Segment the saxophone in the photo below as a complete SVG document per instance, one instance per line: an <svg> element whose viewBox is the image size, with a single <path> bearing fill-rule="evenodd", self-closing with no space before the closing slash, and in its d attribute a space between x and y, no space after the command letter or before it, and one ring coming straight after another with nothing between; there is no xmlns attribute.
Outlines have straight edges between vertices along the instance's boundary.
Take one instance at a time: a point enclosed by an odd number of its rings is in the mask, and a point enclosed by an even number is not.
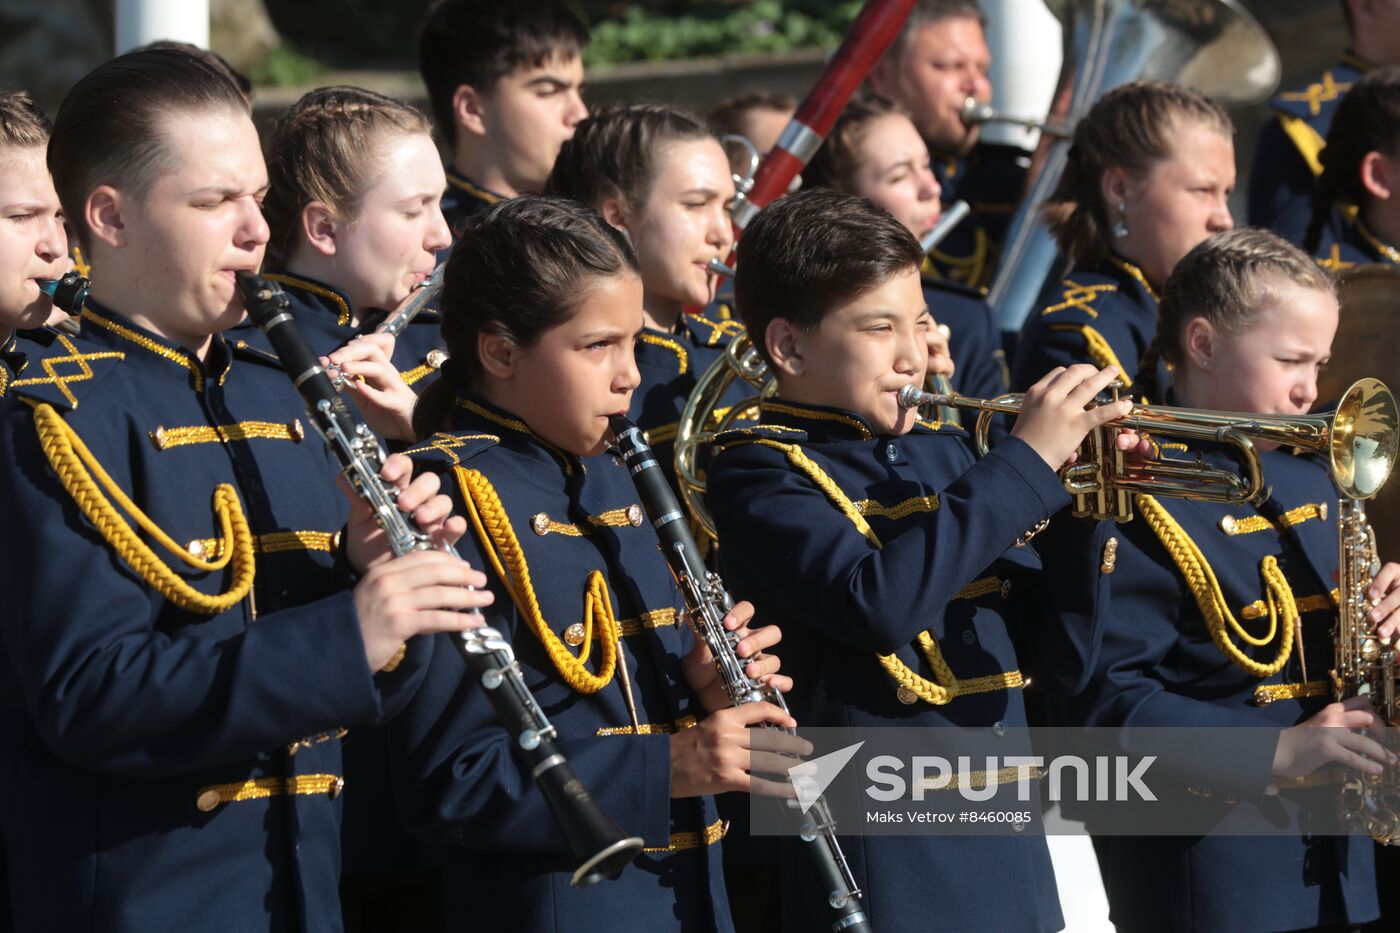
<svg viewBox="0 0 1400 933"><path fill-rule="evenodd" d="M1384 744L1392 744L1392 728L1398 724L1395 646L1378 638L1368 615L1373 605L1365 594L1380 567L1374 532L1364 512L1363 500L1344 498L1338 503L1340 612L1334 632L1334 669L1330 672L1336 701L1358 696L1369 696L1386 729ZM1400 771L1388 768L1379 776L1348 770L1344 773L1339 804L1340 817L1353 831L1364 832L1383 845L1400 844Z"/></svg>

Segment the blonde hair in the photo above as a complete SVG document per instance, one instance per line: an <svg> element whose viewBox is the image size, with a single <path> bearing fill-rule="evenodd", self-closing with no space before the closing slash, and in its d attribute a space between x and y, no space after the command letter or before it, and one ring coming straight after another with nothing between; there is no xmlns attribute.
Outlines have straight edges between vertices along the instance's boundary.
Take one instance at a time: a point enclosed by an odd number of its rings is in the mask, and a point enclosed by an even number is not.
<svg viewBox="0 0 1400 933"><path fill-rule="evenodd" d="M20 91L0 92L0 146L21 147L33 147L46 146L50 137L51 124L47 116L37 106L27 92Z"/></svg>
<svg viewBox="0 0 1400 933"><path fill-rule="evenodd" d="M1211 235L1179 261L1163 287L1156 336L1144 355L1137 378L1149 398L1156 399L1162 387L1155 385L1156 370L1162 359L1179 366L1185 361L1181 339L1186 324L1193 318L1204 318L1223 334L1237 334L1252 324L1259 311L1275 302L1280 283L1335 295L1335 285L1330 275L1299 247L1266 229L1242 228Z"/></svg>
<svg viewBox="0 0 1400 933"><path fill-rule="evenodd" d="M1223 108L1194 90L1158 81L1138 81L1116 88L1099 100L1075 128L1073 144L1057 187L1041 208L1042 217L1056 240L1062 254L1079 266L1104 263L1110 251L1112 222L1102 192L1102 177L1108 169L1118 167L1139 173L1174 155L1176 138L1183 124L1196 123L1231 137L1235 128Z"/></svg>
<svg viewBox="0 0 1400 933"><path fill-rule="evenodd" d="M323 202L336 217L347 220L356 216L378 169L373 154L386 135L432 134L432 124L421 111L402 101L359 88L340 86L317 89L305 95L278 120L269 139L267 157L269 188L263 208L271 233L267 256L272 265L285 265L296 242L303 208L314 201Z"/></svg>

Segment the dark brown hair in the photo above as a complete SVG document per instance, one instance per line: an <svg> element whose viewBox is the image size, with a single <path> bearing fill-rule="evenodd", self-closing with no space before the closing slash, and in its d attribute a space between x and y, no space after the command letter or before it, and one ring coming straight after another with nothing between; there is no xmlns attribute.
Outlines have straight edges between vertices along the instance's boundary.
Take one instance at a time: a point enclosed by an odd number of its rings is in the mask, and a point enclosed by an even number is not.
<svg viewBox="0 0 1400 933"><path fill-rule="evenodd" d="M202 59L177 50L161 49L127 53L104 63L78 81L62 103L54 124L48 151L48 165L68 221L84 250L90 247L91 234L82 210L89 194L100 185L110 185L135 198L144 198L157 178L171 170L172 157L169 144L182 116L218 111L248 115L249 105L225 74Z"/></svg>
<svg viewBox="0 0 1400 933"><path fill-rule="evenodd" d="M0 146L13 147L38 147L47 145L52 125L48 118L27 93L22 91L0 92Z"/></svg>
<svg viewBox="0 0 1400 933"><path fill-rule="evenodd" d="M707 115L707 121L716 134L722 135L727 134L743 135L745 117L752 111L765 110L780 113L796 110L797 102L792 95L780 92L756 91L726 98Z"/></svg>
<svg viewBox="0 0 1400 933"><path fill-rule="evenodd" d="M803 184L810 187L826 187L849 191L852 187L852 180L860 165L859 150L866 132L876 120L889 115L907 115L907 111L898 104L877 95L853 101L847 106L818 150L802 172Z"/></svg>
<svg viewBox="0 0 1400 933"><path fill-rule="evenodd" d="M253 89L252 81L245 75L233 67L222 55L191 43L172 40L156 40L131 51L165 50L180 51L202 60L224 73L237 88L244 98L251 104Z"/></svg>
<svg viewBox="0 0 1400 933"><path fill-rule="evenodd" d="M401 101L363 89L342 86L317 89L303 96L276 122L267 145L269 188L263 208L271 233L267 252L270 265L285 267L300 235L302 209L314 200L324 203L339 219L350 220L358 213L366 190L379 171L379 147L388 137L422 133L431 137L432 127L424 113Z"/></svg>
<svg viewBox="0 0 1400 933"><path fill-rule="evenodd" d="M500 79L519 68L536 68L555 58L571 59L579 56L589 41L588 28L569 3L558 0L440 0L426 12L418 39L418 63L434 116L448 145L456 144L457 130L452 101L457 88L466 84L481 94L489 94Z"/></svg>
<svg viewBox="0 0 1400 933"><path fill-rule="evenodd" d="M1105 261L1110 251L1112 222L1102 192L1103 173L1114 167L1140 173L1174 154L1175 140L1184 125L1193 122L1232 136L1234 127L1224 109L1194 90L1158 81L1138 81L1116 88L1100 99L1077 125L1065 168L1056 188L1040 210L1062 253L1077 265L1094 265Z"/></svg>
<svg viewBox="0 0 1400 933"><path fill-rule="evenodd" d="M1157 367L1162 358L1179 367L1185 360L1181 340L1185 326L1193 317L1205 318L1221 333L1235 334L1248 327L1261 309L1276 301L1276 288L1282 283L1335 294L1334 281L1306 252L1276 234L1260 228L1241 228L1211 235L1181 259L1163 286L1156 334L1139 367L1137 381L1149 399L1157 400L1163 387L1156 385Z"/></svg>
<svg viewBox="0 0 1400 933"><path fill-rule="evenodd" d="M476 388L483 372L478 351L478 336L484 333L503 335L524 348L533 344L542 334L570 319L595 280L640 274L637 260L625 237L592 210L565 199L517 196L467 220L445 268L441 295L442 333L450 357L441 370L441 378L423 393L414 411L414 431L421 437L444 428L458 390Z"/></svg>
<svg viewBox="0 0 1400 933"><path fill-rule="evenodd" d="M546 194L569 198L598 210L609 197L618 197L634 210L644 204L657 173L657 159L663 146L670 143L715 138L709 127L691 112L676 107L654 104L608 105L579 123L572 138L564 143L544 188Z"/></svg>
<svg viewBox="0 0 1400 933"><path fill-rule="evenodd" d="M1323 230L1333 208L1339 204L1364 208L1370 197L1361 179L1361 165L1367 154L1376 151L1391 157L1400 156L1400 65L1376 69L1359 79L1338 105L1320 159L1324 169L1315 186L1312 215L1304 240L1304 249L1316 254Z"/></svg>
<svg viewBox="0 0 1400 933"><path fill-rule="evenodd" d="M814 330L831 311L902 273L920 268L924 253L908 230L874 202L830 189L816 188L783 197L764 208L748 226L741 241L735 285L735 305L762 356L771 364L765 345L767 325L775 318L787 319L800 329Z"/></svg>

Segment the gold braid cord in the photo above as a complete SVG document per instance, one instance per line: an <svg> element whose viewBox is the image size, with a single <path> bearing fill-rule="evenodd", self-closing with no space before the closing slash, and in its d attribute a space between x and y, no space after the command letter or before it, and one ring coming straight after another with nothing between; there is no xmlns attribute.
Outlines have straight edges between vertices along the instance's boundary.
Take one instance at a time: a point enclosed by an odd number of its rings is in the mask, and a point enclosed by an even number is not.
<svg viewBox="0 0 1400 933"><path fill-rule="evenodd" d="M119 487L63 418L50 405L38 405L33 412L41 447L67 492L124 562L170 603L188 611L213 616L234 606L249 594L255 575L253 537L233 486L221 483L214 491L213 508L219 519L222 539L232 544L213 562L194 557L162 531ZM139 527L188 566L204 572L221 570L232 561L232 581L227 591L216 596L200 592L183 579L147 545L118 510L117 506L129 514Z"/></svg>
<svg viewBox="0 0 1400 933"><path fill-rule="evenodd" d="M1022 686L1024 682L1019 670L960 682L943 657L936 640L928 630L919 634L916 640L935 675L936 681L925 679L894 654L876 656L880 664L899 687L906 688L919 698L933 705L943 705L960 696ZM766 438L755 438L742 443L755 443L783 451L789 462L811 480L852 523L875 548L882 548L882 543L857 506L823 470L795 444L787 444Z"/></svg>
<svg viewBox="0 0 1400 933"><path fill-rule="evenodd" d="M605 580L601 572L594 569L589 575L585 597L584 618L585 635L579 655L574 656L543 617L519 540L492 484L480 471L457 466L454 470L470 521L488 559L508 590L522 617L545 649L556 669L571 688L583 694L597 693L611 682L616 668L620 627L615 617ZM602 657L597 675L585 668L595 636L601 642Z"/></svg>
<svg viewBox="0 0 1400 933"><path fill-rule="evenodd" d="M1299 613L1292 591L1274 556L1266 556L1260 564L1260 574L1264 584L1269 627L1265 636L1257 637L1247 632L1231 612L1217 579L1203 553L1182 527L1152 496L1139 494L1135 498L1137 506L1147 524L1161 541L1191 590L1215 644L1231 662L1254 676L1265 677L1274 675L1286 665L1292 651ZM1264 647L1278 637L1278 650L1273 662L1265 663L1254 660L1231 640L1231 630L1243 641L1254 647Z"/></svg>

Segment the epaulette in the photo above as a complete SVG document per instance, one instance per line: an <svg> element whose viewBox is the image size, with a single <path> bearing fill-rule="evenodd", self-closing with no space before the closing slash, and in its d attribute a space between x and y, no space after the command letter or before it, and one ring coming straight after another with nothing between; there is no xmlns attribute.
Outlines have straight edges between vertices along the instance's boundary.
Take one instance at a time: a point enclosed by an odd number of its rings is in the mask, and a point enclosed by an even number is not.
<svg viewBox="0 0 1400 933"><path fill-rule="evenodd" d="M684 325L698 344L709 346L726 344L735 337L745 333L745 326L739 320L717 320L701 314L684 314L683 319Z"/></svg>
<svg viewBox="0 0 1400 933"><path fill-rule="evenodd" d="M773 424L758 424L750 426L728 430L717 435L713 443L722 448L753 442L763 439L775 440L787 444L803 443L807 438L807 432L799 429Z"/></svg>
<svg viewBox="0 0 1400 933"><path fill-rule="evenodd" d="M445 469L457 466L486 450L500 443L499 436L485 433L473 434L443 433L439 432L432 435L414 447L403 452L426 464L436 464Z"/></svg>
<svg viewBox="0 0 1400 933"><path fill-rule="evenodd" d="M82 396L114 370L125 357L125 353L118 351L100 351L86 352L70 337L58 331L50 331L52 338L43 353L34 355L28 362L22 378L15 379L8 388L11 396L49 404L60 410L70 410L78 408Z"/></svg>
<svg viewBox="0 0 1400 933"><path fill-rule="evenodd" d="M1058 322L1087 322L1097 319L1103 307L1119 290L1119 282L1110 275L1087 271L1075 271L1072 278L1061 280L1059 294L1040 312L1040 316L1054 316Z"/></svg>
<svg viewBox="0 0 1400 933"><path fill-rule="evenodd" d="M1307 121L1315 120L1338 102L1352 87L1354 69L1326 69L1317 81L1293 90L1278 93L1270 100L1270 107L1277 112Z"/></svg>
<svg viewBox="0 0 1400 933"><path fill-rule="evenodd" d="M987 288L968 285L954 280L935 277L927 274L921 275L922 285L926 288L931 288L980 301L985 300L988 290Z"/></svg>

